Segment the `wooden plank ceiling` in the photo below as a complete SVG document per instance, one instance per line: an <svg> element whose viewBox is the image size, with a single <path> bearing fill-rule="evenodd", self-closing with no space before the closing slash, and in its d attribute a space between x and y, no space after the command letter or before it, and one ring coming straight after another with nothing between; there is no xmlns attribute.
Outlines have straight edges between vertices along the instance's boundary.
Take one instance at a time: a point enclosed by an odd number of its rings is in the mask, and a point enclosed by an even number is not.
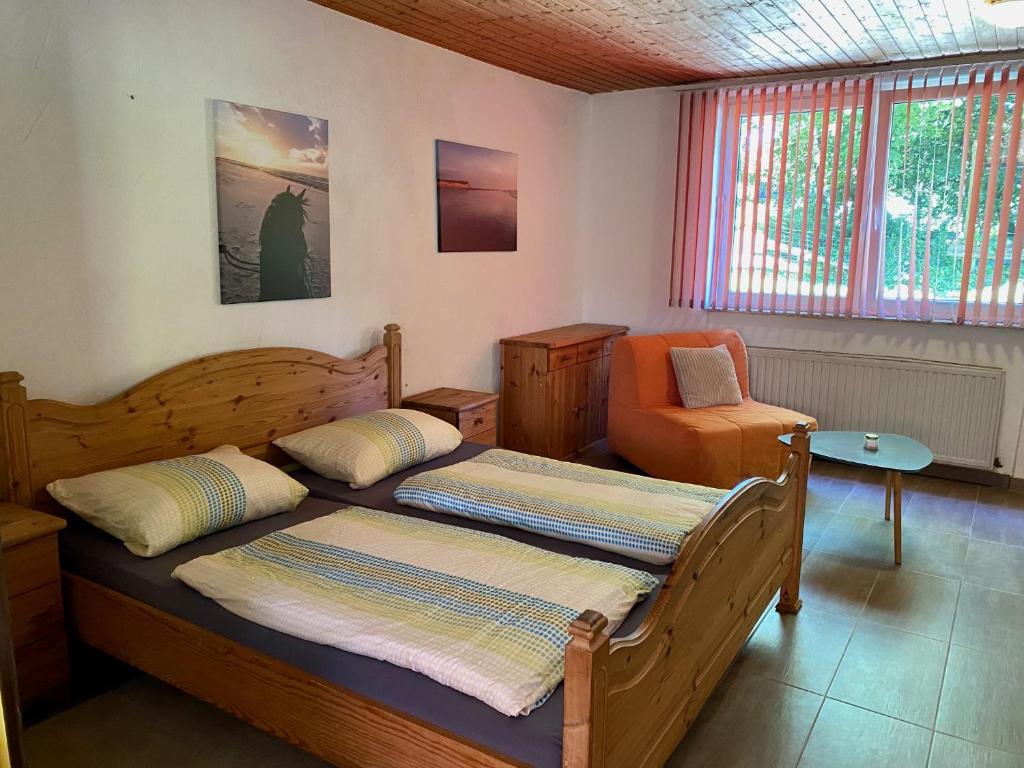
<svg viewBox="0 0 1024 768"><path fill-rule="evenodd" d="M401 33L522 74L590 93L678 84L701 80L848 67L1024 48L1024 30L996 28L983 21L971 8L978 0L312 0L327 7Z"/></svg>

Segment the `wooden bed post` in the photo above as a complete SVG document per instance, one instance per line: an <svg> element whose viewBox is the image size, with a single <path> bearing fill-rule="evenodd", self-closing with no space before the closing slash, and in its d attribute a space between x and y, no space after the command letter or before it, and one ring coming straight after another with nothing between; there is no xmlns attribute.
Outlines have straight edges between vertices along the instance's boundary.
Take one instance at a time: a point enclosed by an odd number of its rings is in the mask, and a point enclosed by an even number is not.
<svg viewBox="0 0 1024 768"><path fill-rule="evenodd" d="M810 445L809 425L805 422L797 422L791 444L792 450L798 457L797 470L798 474L796 488L796 521L793 545L791 569L781 588L780 598L775 610L781 613L796 614L803 604L799 594L803 552L803 537L810 464Z"/></svg>
<svg viewBox="0 0 1024 768"><path fill-rule="evenodd" d="M604 633L608 623L605 616L593 610L585 610L569 627L570 641L566 647L565 664L563 736L563 768L605 768L605 727L609 649L609 637Z"/></svg>
<svg viewBox="0 0 1024 768"><path fill-rule="evenodd" d="M402 378L401 374L402 360L402 347L400 325L392 323L385 325L384 344L387 350L388 380L388 408L401 408L402 396Z"/></svg>
<svg viewBox="0 0 1024 768"><path fill-rule="evenodd" d="M31 502L31 490L27 481L28 473L28 451L25 412L27 397L26 388L20 383L24 380L21 374L13 372L0 372L0 499L28 506Z"/></svg>

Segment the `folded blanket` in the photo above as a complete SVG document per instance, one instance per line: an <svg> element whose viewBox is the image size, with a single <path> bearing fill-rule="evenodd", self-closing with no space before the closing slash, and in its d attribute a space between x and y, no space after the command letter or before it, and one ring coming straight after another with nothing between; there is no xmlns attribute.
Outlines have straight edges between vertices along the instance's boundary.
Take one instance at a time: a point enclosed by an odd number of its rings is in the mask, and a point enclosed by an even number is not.
<svg viewBox="0 0 1024 768"><path fill-rule="evenodd" d="M677 556L684 539L728 491L606 470L494 448L470 460L415 475L402 483L393 496L399 504L515 527L551 537L581 543L656 564L672 562Z"/></svg>
<svg viewBox="0 0 1024 768"><path fill-rule="evenodd" d="M475 697L507 715L524 714L543 703L563 677L568 625L585 609L597 610L609 619L608 633L617 628L634 604L658 584L650 574L620 566L552 553L498 536L358 507L353 507L261 537L251 543L190 561L176 568L172 575L243 618L291 635L379 659L425 674L437 681Z"/></svg>

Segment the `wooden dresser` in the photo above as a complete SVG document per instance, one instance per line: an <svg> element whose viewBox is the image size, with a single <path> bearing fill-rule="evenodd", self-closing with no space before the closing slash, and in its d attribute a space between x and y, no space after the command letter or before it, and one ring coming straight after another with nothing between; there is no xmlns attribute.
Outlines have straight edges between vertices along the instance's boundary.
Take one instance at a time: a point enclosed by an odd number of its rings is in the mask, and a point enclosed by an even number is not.
<svg viewBox="0 0 1024 768"><path fill-rule="evenodd" d="M60 691L68 680L68 656L61 591L57 533L67 525L62 519L13 504L0 503L0 537L2 541L4 565L20 698L27 705L47 694Z"/></svg>
<svg viewBox="0 0 1024 768"><path fill-rule="evenodd" d="M459 429L465 439L470 442L491 446L496 446L497 406L498 394L450 388L440 388L403 398L402 407L425 412L450 423Z"/></svg>
<svg viewBox="0 0 1024 768"><path fill-rule="evenodd" d="M501 446L510 449L560 459L573 457L582 450L607 434L608 386L611 350L615 340L628 333L628 327L618 325L579 324L501 339Z"/></svg>

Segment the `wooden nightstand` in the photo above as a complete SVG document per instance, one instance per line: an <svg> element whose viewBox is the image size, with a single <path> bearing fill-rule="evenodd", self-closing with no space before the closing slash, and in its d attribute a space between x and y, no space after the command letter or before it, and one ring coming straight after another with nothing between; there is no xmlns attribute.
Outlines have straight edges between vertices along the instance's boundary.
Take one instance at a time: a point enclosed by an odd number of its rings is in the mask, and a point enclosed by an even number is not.
<svg viewBox="0 0 1024 768"><path fill-rule="evenodd" d="M67 525L63 519L13 504L0 503L0 536L2 540L4 564L20 698L25 705L64 688L68 677L68 655L61 591L57 533Z"/></svg>
<svg viewBox="0 0 1024 768"><path fill-rule="evenodd" d="M439 388L411 396L403 398L402 407L425 412L450 423L457 427L467 441L492 446L496 445L497 404L498 394L449 388Z"/></svg>

